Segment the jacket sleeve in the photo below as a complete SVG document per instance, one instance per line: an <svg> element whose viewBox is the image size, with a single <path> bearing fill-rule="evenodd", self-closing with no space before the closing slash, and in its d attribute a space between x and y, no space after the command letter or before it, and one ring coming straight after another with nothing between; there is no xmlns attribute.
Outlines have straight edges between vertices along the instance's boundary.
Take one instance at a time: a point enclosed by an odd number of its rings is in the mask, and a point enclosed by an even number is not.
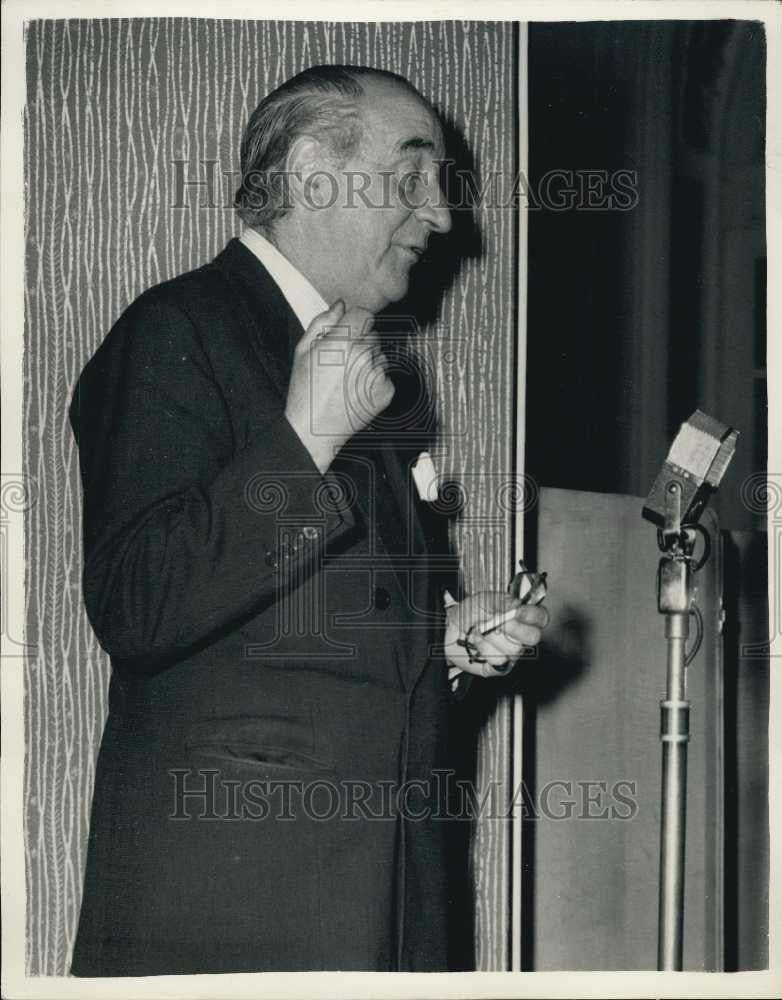
<svg viewBox="0 0 782 1000"><path fill-rule="evenodd" d="M262 434L237 451L223 387L218 385L194 323L178 305L144 295L122 317L82 374L71 409L71 420L79 446L84 499L84 598L88 616L102 647L114 657L127 660L176 656L276 600L280 561L317 560L325 546L353 526L352 515L328 502L325 480L285 417L279 395L269 384L258 384L269 420Z"/></svg>
<svg viewBox="0 0 782 1000"><path fill-rule="evenodd" d="M428 550L437 555L438 570L432 580L435 604L434 612L439 618L438 630L441 638L444 642L447 619L445 597L447 591L453 599L459 600L463 598L462 577L457 553L451 540L447 519L431 505L419 501L417 508L427 539ZM453 678L448 678L447 685L449 701L456 703L463 701L471 688L473 675L461 672ZM451 666L445 654L442 640L435 654L436 668L447 676Z"/></svg>

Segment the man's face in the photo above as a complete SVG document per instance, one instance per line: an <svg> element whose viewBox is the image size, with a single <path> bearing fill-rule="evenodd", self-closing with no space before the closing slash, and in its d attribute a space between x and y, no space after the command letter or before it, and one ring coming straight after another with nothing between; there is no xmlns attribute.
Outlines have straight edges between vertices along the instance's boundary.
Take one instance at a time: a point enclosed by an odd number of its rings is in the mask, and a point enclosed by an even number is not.
<svg viewBox="0 0 782 1000"><path fill-rule="evenodd" d="M438 160L444 155L441 129L432 110L413 93L392 81L367 81L361 107L365 130L358 151L339 171L339 197L333 206L324 210L318 226L327 237L331 247L325 275L329 301L341 296L351 306L359 306L376 312L407 293L411 268L419 261L433 232L448 232L451 218L439 185Z"/></svg>

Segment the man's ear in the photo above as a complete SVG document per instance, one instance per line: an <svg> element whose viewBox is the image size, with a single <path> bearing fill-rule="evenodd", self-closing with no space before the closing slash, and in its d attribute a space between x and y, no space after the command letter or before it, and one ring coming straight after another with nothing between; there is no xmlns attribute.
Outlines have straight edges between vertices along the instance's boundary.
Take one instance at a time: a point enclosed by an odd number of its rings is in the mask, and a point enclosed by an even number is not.
<svg viewBox="0 0 782 1000"><path fill-rule="evenodd" d="M304 210L312 211L333 205L337 194L337 179L329 169L329 159L327 151L319 140L311 136L304 135L298 137L291 145L286 162L286 167L292 200Z"/></svg>

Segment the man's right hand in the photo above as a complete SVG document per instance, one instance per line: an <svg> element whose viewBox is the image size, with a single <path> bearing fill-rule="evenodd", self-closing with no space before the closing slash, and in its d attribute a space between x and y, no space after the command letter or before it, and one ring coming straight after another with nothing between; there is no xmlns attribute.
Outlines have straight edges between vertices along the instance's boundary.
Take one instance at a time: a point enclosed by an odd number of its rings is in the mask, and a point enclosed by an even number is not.
<svg viewBox="0 0 782 1000"><path fill-rule="evenodd" d="M365 427L388 406L394 396L394 387L387 374L387 363L381 351L379 337L373 330L373 315L369 311L357 308L346 310L343 301L337 300L327 311L316 316L295 348L292 373L288 391L285 416L307 449L321 473L326 471L338 450L356 433Z"/></svg>

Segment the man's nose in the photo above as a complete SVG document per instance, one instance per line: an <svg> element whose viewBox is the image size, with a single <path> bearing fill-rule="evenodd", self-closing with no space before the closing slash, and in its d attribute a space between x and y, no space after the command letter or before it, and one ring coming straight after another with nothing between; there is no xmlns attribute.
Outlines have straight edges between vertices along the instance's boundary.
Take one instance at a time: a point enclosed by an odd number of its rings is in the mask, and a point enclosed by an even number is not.
<svg viewBox="0 0 782 1000"><path fill-rule="evenodd" d="M420 221L426 223L433 232L444 234L450 230L452 225L451 214L446 202L442 189L436 185L431 197L427 198L421 206L417 209L416 214Z"/></svg>

